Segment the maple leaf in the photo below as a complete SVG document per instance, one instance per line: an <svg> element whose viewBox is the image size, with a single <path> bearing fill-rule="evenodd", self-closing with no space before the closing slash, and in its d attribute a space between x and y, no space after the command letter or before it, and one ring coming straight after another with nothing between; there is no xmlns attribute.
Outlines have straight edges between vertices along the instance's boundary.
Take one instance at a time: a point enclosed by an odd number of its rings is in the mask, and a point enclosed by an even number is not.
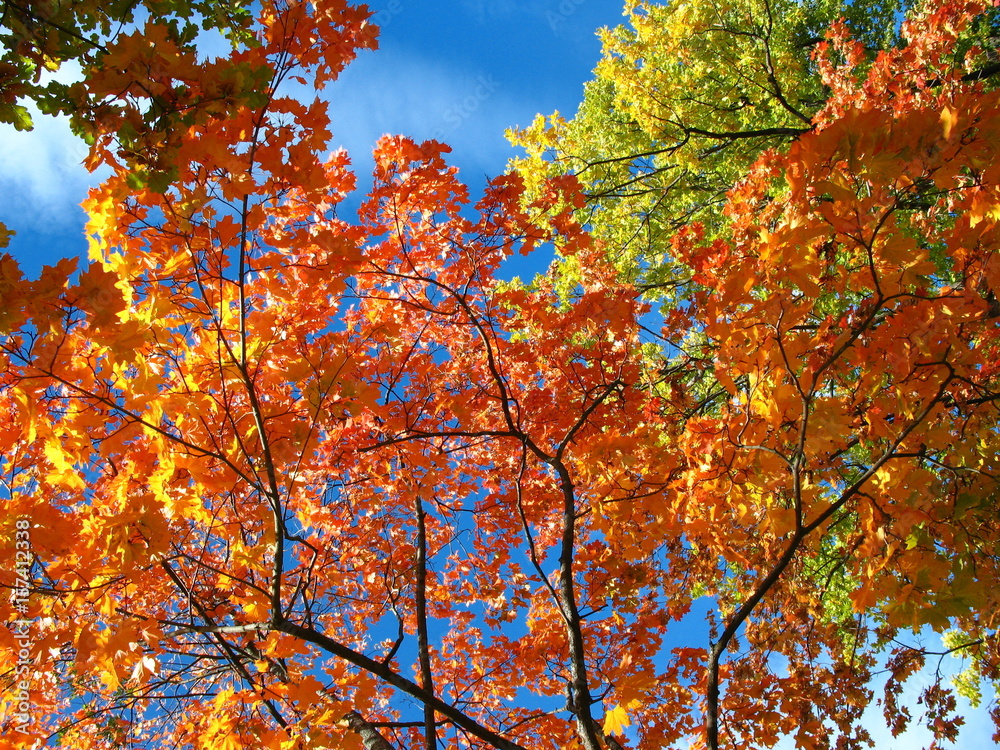
<svg viewBox="0 0 1000 750"><path fill-rule="evenodd" d="M618 705L614 706L609 710L606 713L603 725L603 732L607 735L617 735L621 736L625 734L625 730L631 725L631 720L629 717L628 710L638 708L641 704L638 700L633 700L625 707Z"/></svg>

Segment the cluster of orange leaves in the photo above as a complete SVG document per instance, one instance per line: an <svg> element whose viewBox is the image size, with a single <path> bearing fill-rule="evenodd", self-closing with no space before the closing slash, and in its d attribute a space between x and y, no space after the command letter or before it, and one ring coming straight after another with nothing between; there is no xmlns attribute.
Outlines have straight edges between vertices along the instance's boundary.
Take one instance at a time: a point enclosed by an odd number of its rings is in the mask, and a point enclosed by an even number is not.
<svg viewBox="0 0 1000 750"><path fill-rule="evenodd" d="M419 714L401 695L427 705L444 744L525 748L715 742L703 715L715 712L723 745L766 746L787 733L803 748L822 747L831 727L859 743L877 652L899 630L958 626L968 633L987 677L998 669L997 456L1000 185L998 94L945 60L950 36L986 7L981 3L936 2L907 45L860 71L843 29L834 29L817 58L833 96L813 130L784 153L768 152L730 195L731 238L703 244L697 226L676 235L673 251L692 271L691 302L663 320L664 357L712 372L713 394L695 393L681 378L665 385L650 362L647 309L576 220L573 179L554 181L548 199L561 213L540 228L516 178L497 178L474 206L438 144L387 136L377 145L375 183L353 223L334 210L355 185L344 153L326 156L327 106L280 95L280 83L297 76L320 85L375 39L364 12L333 0L263 4L258 45L211 66L176 59L168 38L115 51L115 64L86 84L114 96L169 98L171 111L209 107L180 126L115 143L129 109L111 109L91 159L118 169L89 199L90 265L63 261L29 282L7 255L0 260L0 410L4 517L2 560L15 560L15 520L29 520L32 561L28 612L0 601L4 621L31 620L31 722L17 720L19 646L12 629L0 630L5 745L28 748L57 735L71 747L357 747L353 712L403 748L415 744ZM546 278L527 288L497 282L498 267L515 252L553 245L583 261L578 294L561 300ZM172 165L168 188L129 178L135 152ZM223 66L269 81L262 95L226 99ZM679 623L702 595L711 611L703 633ZM846 620L831 580L851 581ZM12 564L0 570L2 585L17 588ZM955 720L935 715L941 737L954 730Z"/></svg>

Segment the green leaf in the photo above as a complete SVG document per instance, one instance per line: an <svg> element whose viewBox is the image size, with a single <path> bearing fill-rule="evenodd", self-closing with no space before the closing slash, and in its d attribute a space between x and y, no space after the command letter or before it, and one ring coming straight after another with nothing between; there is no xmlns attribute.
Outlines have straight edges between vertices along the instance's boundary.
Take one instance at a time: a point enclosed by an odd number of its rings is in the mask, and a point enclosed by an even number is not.
<svg viewBox="0 0 1000 750"><path fill-rule="evenodd" d="M147 186L148 180L148 173L144 170L137 170L129 173L126 179L127 185L134 190L142 190Z"/></svg>
<svg viewBox="0 0 1000 750"><path fill-rule="evenodd" d="M12 105L0 106L0 121L12 123L17 131L29 131L33 129L33 121L27 108L21 105L14 104Z"/></svg>
<svg viewBox="0 0 1000 750"><path fill-rule="evenodd" d="M178 170L175 168L167 170L156 170L149 173L146 183L147 188L154 192L162 194L166 192L172 183L177 177Z"/></svg>

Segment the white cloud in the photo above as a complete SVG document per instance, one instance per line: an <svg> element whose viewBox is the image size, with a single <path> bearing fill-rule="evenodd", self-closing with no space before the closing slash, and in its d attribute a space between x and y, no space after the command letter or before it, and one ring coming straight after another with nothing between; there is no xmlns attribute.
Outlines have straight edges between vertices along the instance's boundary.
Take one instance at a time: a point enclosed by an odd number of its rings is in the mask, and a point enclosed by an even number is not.
<svg viewBox="0 0 1000 750"><path fill-rule="evenodd" d="M100 182L100 174L90 174L81 164L88 151L84 142L71 132L66 117L45 115L29 104L35 128L30 131L17 131L8 126L0 128L0 192L5 198L0 219L14 230L51 234L82 226L82 214L78 207L90 188ZM64 82L74 81L81 74L76 64L66 64L54 78Z"/></svg>
<svg viewBox="0 0 1000 750"><path fill-rule="evenodd" d="M19 132L6 128L0 130L0 189L8 198L7 211L15 210L19 219L36 222L40 224L64 221L67 207L79 203L86 195L86 188L97 181L81 164L88 150L83 142L71 133L65 117L49 117L33 111L34 131Z"/></svg>
<svg viewBox="0 0 1000 750"><path fill-rule="evenodd" d="M379 137L385 134L405 134L419 141L434 138L454 147L450 160L462 166L465 179L474 180L504 164L511 151L503 136L503 124L516 120L514 92L506 91L499 77L488 70L457 70L430 60L393 50L382 50L375 56L366 55L348 67L339 80L329 87L325 95L331 102L333 145L345 147L351 155L361 185L365 185L371 170L371 151Z"/></svg>

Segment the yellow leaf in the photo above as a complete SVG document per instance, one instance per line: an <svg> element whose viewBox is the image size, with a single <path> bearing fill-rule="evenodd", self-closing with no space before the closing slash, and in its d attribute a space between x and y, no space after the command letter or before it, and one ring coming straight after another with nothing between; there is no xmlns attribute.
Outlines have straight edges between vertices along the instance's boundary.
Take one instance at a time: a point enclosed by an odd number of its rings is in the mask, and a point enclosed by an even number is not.
<svg viewBox="0 0 1000 750"><path fill-rule="evenodd" d="M789 533L795 529L795 515L793 510L782 508L769 508L767 513L773 533L777 536L783 536Z"/></svg>
<svg viewBox="0 0 1000 750"><path fill-rule="evenodd" d="M60 484L70 490L76 491L81 490L85 487L85 483L68 458L60 441L56 436L50 436L45 442L43 449L46 457L52 463L52 470L49 474L49 480L56 484Z"/></svg>
<svg viewBox="0 0 1000 750"><path fill-rule="evenodd" d="M151 676L155 676L158 669L158 665L156 659L151 656L142 656L135 664L132 671L131 678L140 684L145 684Z"/></svg>
<svg viewBox="0 0 1000 750"><path fill-rule="evenodd" d="M630 725L631 721L625 708L621 706L615 706L606 713L603 727L603 731L605 735L615 734L620 735L624 735L624 729Z"/></svg>
<svg viewBox="0 0 1000 750"><path fill-rule="evenodd" d="M945 106L941 112L940 119L943 126L945 140L950 139L953 130L957 119L957 113L952 108Z"/></svg>

